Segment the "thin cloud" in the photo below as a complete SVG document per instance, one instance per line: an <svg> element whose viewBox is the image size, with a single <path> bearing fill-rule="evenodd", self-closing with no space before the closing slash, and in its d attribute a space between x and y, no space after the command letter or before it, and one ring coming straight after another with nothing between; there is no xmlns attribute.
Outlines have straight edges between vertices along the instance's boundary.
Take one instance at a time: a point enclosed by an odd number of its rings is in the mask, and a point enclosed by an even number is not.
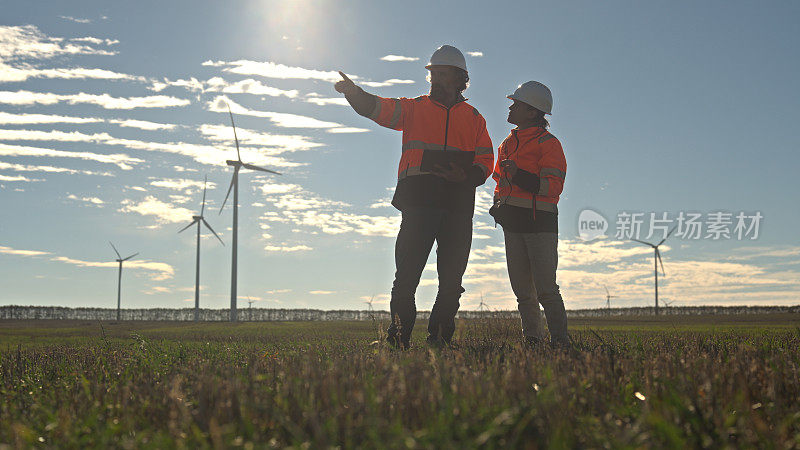
<svg viewBox="0 0 800 450"><path fill-rule="evenodd" d="M226 157L236 153L232 142L226 146L229 150L226 151L214 146L202 145L179 142L175 143L164 143L116 138L106 133L85 134L75 131L71 132L28 130L0 130L0 140L39 140L65 142L88 142L100 144L121 146L131 149L171 153L189 157L202 164L215 165L224 164ZM297 167L303 164L289 161L279 157L267 155L250 148L244 148L241 155L248 163L273 167ZM0 156L2 156L2 147L0 147Z"/></svg>
<svg viewBox="0 0 800 450"><path fill-rule="evenodd" d="M62 19L78 23L84 24L91 23L90 19L81 18L77 18L70 16L58 16Z"/></svg>
<svg viewBox="0 0 800 450"><path fill-rule="evenodd" d="M121 170L132 170L131 164L145 162L142 159L134 158L124 154L113 154L107 155L88 152L74 152L24 146L11 145L0 143L0 156L26 156L81 159L86 160L117 165Z"/></svg>
<svg viewBox="0 0 800 450"><path fill-rule="evenodd" d="M336 293L335 291L319 290L313 290L308 292L310 293L308 294L317 295L328 295Z"/></svg>
<svg viewBox="0 0 800 450"><path fill-rule="evenodd" d="M95 48L89 45L83 45L66 41L62 38L54 38L46 35L33 25L25 25L23 26L0 26L0 58L7 62L28 59L33 59L37 60L51 58L62 55L113 55L117 52Z"/></svg>
<svg viewBox="0 0 800 450"><path fill-rule="evenodd" d="M58 123L93 123L104 122L104 119L96 118L90 118L63 116L57 115L35 114L15 114L4 112L0 112L0 124L11 124L15 125L22 124L35 124Z"/></svg>
<svg viewBox="0 0 800 450"><path fill-rule="evenodd" d="M9 176L0 174L0 181L9 182L31 182L44 181L40 179L30 179L26 177L22 176Z"/></svg>
<svg viewBox="0 0 800 450"><path fill-rule="evenodd" d="M0 254L4 254L20 256L40 256L49 255L52 253L43 251L15 249L8 247L4 246L0 246Z"/></svg>
<svg viewBox="0 0 800 450"><path fill-rule="evenodd" d="M338 127L336 128L332 128L327 130L328 133L332 133L336 134L341 133L357 133L368 132L369 130L370 129L366 129L354 127Z"/></svg>
<svg viewBox="0 0 800 450"><path fill-rule="evenodd" d="M138 260L134 259L125 262L125 270L144 270L154 272L151 276L152 280L159 281L169 279L174 276L174 268L167 263L155 262L144 260ZM82 267L103 268L118 268L118 263L114 261L103 262L89 261L85 261L61 256L50 259L52 261L65 263Z"/></svg>
<svg viewBox="0 0 800 450"><path fill-rule="evenodd" d="M37 165L31 165L13 164L0 161L0 170L11 170L19 172L41 172L54 173L77 174L89 175L108 176L113 176L113 174L106 172L96 172L85 170L78 170L61 167Z"/></svg>
<svg viewBox="0 0 800 450"><path fill-rule="evenodd" d="M290 223L296 226L313 228L325 234L335 235L349 233L354 233L366 236L380 236L391 237L396 235L400 220L398 216L373 216L362 214L357 214L345 211L352 206L346 203L322 198L310 192L304 190L301 186L294 184L267 183L261 186L261 190L265 197L265 201L272 203L274 207L280 210L280 214L271 211L262 215L260 219L266 222Z"/></svg>
<svg viewBox="0 0 800 450"><path fill-rule="evenodd" d="M248 60L238 60L229 62L221 61L207 61L202 63L203 66L222 67L224 72L234 73L244 75L258 75L266 78L285 79L294 79L317 80L335 82L342 78L337 71L323 71L299 67L289 66L272 62L260 62ZM354 79L359 77L351 76Z"/></svg>
<svg viewBox="0 0 800 450"><path fill-rule="evenodd" d="M267 245L263 248L268 252L293 253L296 252L309 251L314 249L306 245L282 246Z"/></svg>
<svg viewBox="0 0 800 450"><path fill-rule="evenodd" d="M161 179L161 180L150 181L150 185L162 188L182 191L194 189L202 189L204 186L204 182L199 180L183 179ZM217 185L213 182L208 182L206 187L210 190L216 189Z"/></svg>
<svg viewBox="0 0 800 450"><path fill-rule="evenodd" d="M169 203L163 202L153 196L147 196L139 202L128 199L121 201L122 207L118 210L121 212L129 212L139 214L143 216L153 216L158 224L162 225L167 224L183 222L192 217L194 213L190 210L182 207L177 207Z"/></svg>
<svg viewBox="0 0 800 450"><path fill-rule="evenodd" d="M468 51L467 54L472 57L482 57L484 56L483 52L479 51Z"/></svg>
<svg viewBox="0 0 800 450"><path fill-rule="evenodd" d="M297 135L282 135L263 132L237 127L236 132L240 145L246 145L260 147L266 154L273 155L277 155L285 152L289 152L309 150L323 146L324 144L312 141L307 136ZM203 124L198 129L205 138L215 142L221 142L230 143L233 139L233 131L230 126L222 125Z"/></svg>
<svg viewBox="0 0 800 450"><path fill-rule="evenodd" d="M174 271L173 267L165 263L134 259L125 262L125 269L139 269L154 272L153 277L154 280L164 280L174 277ZM114 268L118 267L118 263L114 261L100 262L80 260L62 256L54 256L49 259L55 262L61 262L82 267L109 268ZM53 255L53 253L44 251L15 249L4 246L0 246L0 254L5 254L18 256L31 257L46 256Z"/></svg>
<svg viewBox="0 0 800 450"><path fill-rule="evenodd" d="M230 99L226 96L219 96L207 103L207 110L214 112L227 113L228 111L226 104L230 106L230 110L236 114L267 118L276 126L288 128L315 128L331 130L336 128L347 129L347 132L366 132L370 130L366 129L354 128L347 127L340 123L324 121L310 117L295 114L253 110L240 105Z"/></svg>
<svg viewBox="0 0 800 450"><path fill-rule="evenodd" d="M153 81L149 89L159 92L168 87L181 87L194 92L198 91L203 92L204 88L203 82L200 81L193 77L187 80L183 79L172 81L165 78L164 81Z"/></svg>
<svg viewBox="0 0 800 450"><path fill-rule="evenodd" d="M401 62L410 61L417 61L420 59L417 57L412 57L396 55L389 54L380 58L381 60L385 61L394 62L398 62L403 61Z"/></svg>
<svg viewBox="0 0 800 450"><path fill-rule="evenodd" d="M80 117L39 114L16 114L0 112L0 124L12 124L16 125L27 124L67 123L78 123L76 124L109 122L124 127L132 127L147 130L172 130L178 127L177 125L151 122L147 121L127 119L126 120L114 119L107 120L102 118Z"/></svg>
<svg viewBox="0 0 800 450"><path fill-rule="evenodd" d="M162 81L153 81L148 89L159 92L169 87L180 87L188 90L192 92L216 92L242 94L263 95L274 97L284 96L288 98L296 98L300 92L296 90L285 90L266 85L254 79L247 79L236 82L230 82L220 77L214 77L206 81L201 81L193 77L187 80L183 79L172 81L166 78Z"/></svg>
<svg viewBox="0 0 800 450"><path fill-rule="evenodd" d="M79 201L99 206L104 204L106 203L102 200L96 197L79 197L73 194L69 194L66 199L72 200Z"/></svg>
<svg viewBox="0 0 800 450"><path fill-rule="evenodd" d="M758 258L787 258L800 256L800 246L786 246L781 248L769 247L757 247L742 249L737 251L736 254L727 258L729 260L748 260Z"/></svg>
<svg viewBox="0 0 800 450"><path fill-rule="evenodd" d="M26 91L0 91L0 103L22 106L27 106L39 104L50 105L64 102L72 105L77 104L93 104L108 109L162 108L184 106L190 104L189 100L168 96L159 95L155 96L122 98L123 97L113 97L107 94L98 95L82 93L76 94L65 94L41 93Z"/></svg>
<svg viewBox="0 0 800 450"><path fill-rule="evenodd" d="M330 105L349 106L349 104L344 97L322 97L318 94L314 93L311 93L306 95L305 101L309 103L315 104L321 106Z"/></svg>
<svg viewBox="0 0 800 450"><path fill-rule="evenodd" d="M126 119L128 120L117 120L113 119L108 121L111 123L117 124L122 127L129 127L136 128L144 130L152 131L159 130L174 130L178 125L170 124L158 123L140 120Z"/></svg>
<svg viewBox="0 0 800 450"><path fill-rule="evenodd" d="M121 41L113 39L103 39L92 37L84 37L80 38L69 39L72 42L84 42L96 45L105 45L109 46L117 44Z"/></svg>
<svg viewBox="0 0 800 450"><path fill-rule="evenodd" d="M391 86L399 84L414 84L415 82L414 80L398 79L391 79L381 82L365 81L359 82L363 85L369 87L384 87Z"/></svg>
<svg viewBox="0 0 800 450"><path fill-rule="evenodd" d="M0 82L23 82L31 78L72 79L84 79L119 80L143 82L148 80L144 77L121 73L103 69L81 68L71 68L37 69L27 64L23 64L18 66L11 66L0 62Z"/></svg>
<svg viewBox="0 0 800 450"><path fill-rule="evenodd" d="M652 248L641 246L634 246L627 242L604 239L591 242L586 242L578 240L559 240L559 267L570 267L583 266L597 264L607 264L622 260L624 258L638 256L652 255ZM662 255L667 249L666 245L662 250Z"/></svg>
<svg viewBox="0 0 800 450"><path fill-rule="evenodd" d="M215 77L207 80L205 91L210 92L237 93L241 94L264 95L275 97L284 96L290 98L296 98L300 92L296 90L285 90L266 85L254 79L247 79L232 83L228 82L220 77Z"/></svg>

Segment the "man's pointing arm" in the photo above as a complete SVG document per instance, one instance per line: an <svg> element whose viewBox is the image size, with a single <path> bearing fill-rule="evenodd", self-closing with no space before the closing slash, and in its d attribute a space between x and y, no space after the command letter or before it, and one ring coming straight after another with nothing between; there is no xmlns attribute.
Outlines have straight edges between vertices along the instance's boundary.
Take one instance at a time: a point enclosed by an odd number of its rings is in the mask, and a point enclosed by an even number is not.
<svg viewBox="0 0 800 450"><path fill-rule="evenodd" d="M377 97L366 92L349 79L343 72L339 71L342 80L338 81L334 86L336 91L344 94L348 102L355 111L360 115L369 117L376 107Z"/></svg>

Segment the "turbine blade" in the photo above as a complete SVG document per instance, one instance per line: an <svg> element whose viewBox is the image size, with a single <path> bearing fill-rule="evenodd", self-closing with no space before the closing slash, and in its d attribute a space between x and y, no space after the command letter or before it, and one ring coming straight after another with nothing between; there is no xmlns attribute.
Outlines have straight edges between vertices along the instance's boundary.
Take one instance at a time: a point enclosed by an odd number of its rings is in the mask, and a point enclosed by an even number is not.
<svg viewBox="0 0 800 450"><path fill-rule="evenodd" d="M263 168L250 164L246 164L242 163L243 167L253 170L266 172L274 174L281 175L281 173L271 170Z"/></svg>
<svg viewBox="0 0 800 450"><path fill-rule="evenodd" d="M604 284L604 288L607 293L607 295L611 295L610 294L606 286Z"/></svg>
<svg viewBox="0 0 800 450"><path fill-rule="evenodd" d="M661 254L659 250L657 248L656 250L656 254L661 265L662 271L662 273L665 277L665 272L662 259L661 258Z"/></svg>
<svg viewBox="0 0 800 450"><path fill-rule="evenodd" d="M237 174L238 176L239 167L237 166L232 177L231 182L224 201L222 205L219 213L220 215L223 209L229 197L232 189L236 180Z"/></svg>
<svg viewBox="0 0 800 450"><path fill-rule="evenodd" d="M654 248L656 247L652 244L648 242L643 241L636 239L631 239L631 240L647 245L652 247Z"/></svg>
<svg viewBox="0 0 800 450"><path fill-rule="evenodd" d="M200 216L202 217L204 212L204 208L206 197L206 190L207 180L207 176L206 174L204 181L204 187L202 204L201 208L201 212Z"/></svg>
<svg viewBox="0 0 800 450"><path fill-rule="evenodd" d="M121 259L121 255L119 253L116 248L110 240L109 243L112 247L117 255L119 259Z"/></svg>
<svg viewBox="0 0 800 450"><path fill-rule="evenodd" d="M208 223L204 218L201 218L202 221L206 226L217 238L222 244L224 246L225 246L224 242L222 240L218 235Z"/></svg>
<svg viewBox="0 0 800 450"><path fill-rule="evenodd" d="M664 243L669 236L677 229L677 224L676 226L672 228L673 229L669 231L665 238L660 241L658 245L659 246Z"/></svg>
<svg viewBox="0 0 800 450"><path fill-rule="evenodd" d="M193 220L190 224L180 230L178 233L182 233L180 232L184 231L189 228L196 223L197 223L197 220Z"/></svg>
<svg viewBox="0 0 800 450"><path fill-rule="evenodd" d="M238 137L237 136L233 117L229 106L226 102L226 105L228 108L234 133L235 140L237 152L238 161L242 162L241 161L241 157L239 147Z"/></svg>
<svg viewBox="0 0 800 450"><path fill-rule="evenodd" d="M129 256L129 257L122 259L122 261L126 261L138 255L139 254L138 252L134 254Z"/></svg>

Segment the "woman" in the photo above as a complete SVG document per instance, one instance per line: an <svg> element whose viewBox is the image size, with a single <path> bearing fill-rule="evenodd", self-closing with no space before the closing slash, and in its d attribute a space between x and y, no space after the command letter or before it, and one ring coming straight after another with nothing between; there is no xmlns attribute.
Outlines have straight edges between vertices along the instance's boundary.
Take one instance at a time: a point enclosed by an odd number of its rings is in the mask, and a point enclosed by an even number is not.
<svg viewBox="0 0 800 450"><path fill-rule="evenodd" d="M523 334L530 344L538 342L541 334L539 304L543 306L553 347L565 347L569 345L565 307L556 282L558 230L557 202L562 191L566 172L566 162L560 142L546 128L550 125L544 116L552 111L552 94L546 86L536 81L529 81L519 86L508 98L514 101L509 108L508 122L517 126L500 146L493 176L497 184L494 194L494 205L489 212L503 228L509 276L513 291L517 299L522 322Z"/></svg>

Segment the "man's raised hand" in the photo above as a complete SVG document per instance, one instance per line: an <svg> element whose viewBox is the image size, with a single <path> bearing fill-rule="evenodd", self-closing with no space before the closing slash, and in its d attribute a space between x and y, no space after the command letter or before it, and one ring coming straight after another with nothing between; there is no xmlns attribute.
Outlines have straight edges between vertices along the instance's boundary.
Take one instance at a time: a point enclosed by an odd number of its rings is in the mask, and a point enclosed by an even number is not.
<svg viewBox="0 0 800 450"><path fill-rule="evenodd" d="M334 87L336 91L347 95L351 93L358 88L346 74L339 70L339 73L342 79L336 83Z"/></svg>

